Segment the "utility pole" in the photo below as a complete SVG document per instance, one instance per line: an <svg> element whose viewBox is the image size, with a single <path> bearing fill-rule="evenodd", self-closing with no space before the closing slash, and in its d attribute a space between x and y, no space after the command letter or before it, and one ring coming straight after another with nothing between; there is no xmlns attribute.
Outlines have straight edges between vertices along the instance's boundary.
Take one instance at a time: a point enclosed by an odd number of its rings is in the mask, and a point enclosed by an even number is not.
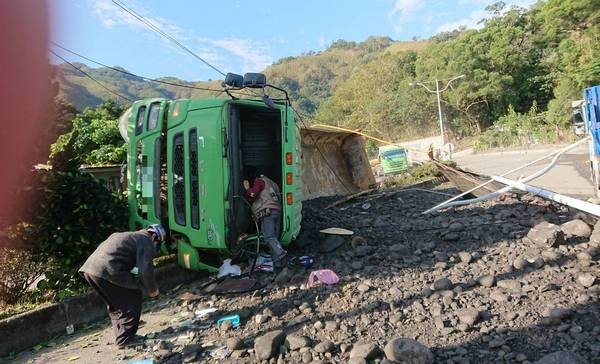
<svg viewBox="0 0 600 364"><path fill-rule="evenodd" d="M452 81L465 77L465 75L464 74L450 78L432 81L416 82L408 84L413 87L417 85L421 86L431 93L435 93L437 96L438 111L440 131L441 141L441 149L443 150L445 144L445 135L443 122L443 118L441 104L441 93L447 89L450 85ZM436 86L435 91L431 89L424 84L429 83L433 83L434 81ZM448 81L444 88L440 90L439 85L440 81Z"/></svg>

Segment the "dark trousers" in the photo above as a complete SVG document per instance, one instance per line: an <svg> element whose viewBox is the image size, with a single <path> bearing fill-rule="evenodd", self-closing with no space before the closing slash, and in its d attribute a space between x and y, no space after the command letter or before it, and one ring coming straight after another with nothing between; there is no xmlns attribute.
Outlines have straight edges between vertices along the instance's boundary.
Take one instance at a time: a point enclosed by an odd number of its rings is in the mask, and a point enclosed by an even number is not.
<svg viewBox="0 0 600 364"><path fill-rule="evenodd" d="M264 216L261 220L261 226L264 239L266 243L271 250L273 256L272 257L274 261L280 260L286 253L284 249L283 249L279 240L281 221L282 215L281 211L275 210L271 210L271 214Z"/></svg>
<svg viewBox="0 0 600 364"><path fill-rule="evenodd" d="M121 345L125 344L127 340L135 336L139 326L142 304L142 290L130 289L118 286L105 279L84 273L83 274L84 278L106 303L108 311L116 338L115 344Z"/></svg>

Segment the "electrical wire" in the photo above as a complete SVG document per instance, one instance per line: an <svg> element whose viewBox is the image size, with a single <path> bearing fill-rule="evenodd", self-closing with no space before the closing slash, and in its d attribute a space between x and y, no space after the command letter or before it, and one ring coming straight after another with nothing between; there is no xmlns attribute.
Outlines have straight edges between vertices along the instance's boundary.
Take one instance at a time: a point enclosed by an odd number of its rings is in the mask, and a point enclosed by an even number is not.
<svg viewBox="0 0 600 364"><path fill-rule="evenodd" d="M171 86L197 90L213 92L217 92L218 94L214 96L216 97L225 91L225 89L220 89L203 87L181 84L152 78L145 76L140 75L121 69L114 67L108 65L65 47L55 42L51 41L50 42L52 45L64 51L98 65L123 74L139 78L149 82L168 85ZM231 93L244 95L249 96L256 96L255 94L251 94L243 92L239 90L229 90Z"/></svg>
<svg viewBox="0 0 600 364"><path fill-rule="evenodd" d="M133 102L134 100L122 95L115 91L111 89L83 70L56 53L55 51L49 50L49 52L69 65L95 82L109 92L113 94L130 102Z"/></svg>
<svg viewBox="0 0 600 364"><path fill-rule="evenodd" d="M119 0L112 0L113 3L126 12L131 15L157 33L175 44L186 52L202 62L206 65L214 70L223 76L227 75L222 71L208 62L181 43L176 39L148 20L143 16L127 6Z"/></svg>
<svg viewBox="0 0 600 364"><path fill-rule="evenodd" d="M139 75L133 73L125 70L110 66L101 62L97 61L79 53L65 47L53 41L49 41L52 45L62 50L98 65L120 73L140 78L146 81L179 87L198 90L219 92L223 92L223 89L215 89L182 84L166 81Z"/></svg>

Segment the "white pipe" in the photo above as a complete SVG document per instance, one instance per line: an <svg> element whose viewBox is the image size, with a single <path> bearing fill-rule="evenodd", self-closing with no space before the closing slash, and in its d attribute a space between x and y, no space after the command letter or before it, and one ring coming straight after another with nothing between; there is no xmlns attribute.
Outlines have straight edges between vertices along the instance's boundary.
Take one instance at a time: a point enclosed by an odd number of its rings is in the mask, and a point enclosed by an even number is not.
<svg viewBox="0 0 600 364"><path fill-rule="evenodd" d="M515 181L501 176L492 176L492 179L499 182L507 185L513 188L516 188L529 193L549 199L559 203L564 204L582 211L587 212L596 216L600 216L600 205L594 204L567 196L556 193L555 192L538 187L529 185L519 181Z"/></svg>
<svg viewBox="0 0 600 364"><path fill-rule="evenodd" d="M461 201L453 202L459 198L464 196L494 181L491 178L490 180L441 203L423 212L422 214L427 214L445 207L459 206L484 201L496 197L501 194L509 191L510 189L504 188L492 193L473 199ZM589 136L577 142L523 165L506 172L500 176L505 176L522 169L537 163L554 155L555 156L548 166L532 175L520 180L527 182L532 180L542 175L552 168L560 155L576 147L589 139Z"/></svg>

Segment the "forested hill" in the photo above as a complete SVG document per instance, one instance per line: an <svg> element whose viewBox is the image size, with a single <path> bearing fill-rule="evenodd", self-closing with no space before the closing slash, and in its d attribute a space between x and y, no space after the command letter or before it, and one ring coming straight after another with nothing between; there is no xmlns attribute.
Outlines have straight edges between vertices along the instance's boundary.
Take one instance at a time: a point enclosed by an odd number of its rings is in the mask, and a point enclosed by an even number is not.
<svg viewBox="0 0 600 364"><path fill-rule="evenodd" d="M417 50L425 46L428 41L395 42L386 37L371 37L363 42L349 42L342 40L335 41L328 49L318 53L310 52L301 56L285 58L268 67L265 71L269 82L286 88L290 93L292 100L305 112L314 113L322 102L332 94L333 89L348 78L356 66L367 63L378 55L385 51L395 52L408 49ZM73 64L113 91L133 100L154 97L176 98L225 97L227 95L212 92L148 82L138 77L132 76L107 68L93 68L81 63ZM95 107L107 99L114 99L121 104L127 101L113 94L68 64L61 64L56 67L55 77L59 85L59 95L80 110L88 106ZM159 80L183 85L215 89L220 89L221 81L195 82L184 81L173 77L166 77Z"/></svg>
<svg viewBox="0 0 600 364"><path fill-rule="evenodd" d="M128 101L106 90L102 85L119 94L132 100L157 97L172 98L189 98L212 97L217 94L214 92L174 86L146 81L142 78L129 75L107 68L92 68L80 63L73 64L99 82L96 82L68 64L55 65L55 79L59 86L59 96L81 111L86 107L94 107L100 104L105 100L112 99L120 103L128 103ZM199 82L191 82L183 81L173 77L166 77L159 80L182 85L214 89L220 89L221 81ZM124 71L121 67L114 67Z"/></svg>
<svg viewBox="0 0 600 364"><path fill-rule="evenodd" d="M526 136L526 142L552 142L568 136L571 101L581 98L582 89L600 83L600 0L540 0L530 8L510 7L498 2L487 7L487 16L477 29L462 29L438 34L427 40L408 42L396 42L387 37L371 37L362 42L336 41L325 50L279 60L264 71L269 82L285 88L299 111L314 116L320 122L361 129L374 135L399 141L418 136L434 135L439 132L436 96L419 85L411 86L417 80L430 89L435 89L435 79L440 80L440 88L446 88L447 80L463 74L442 93L442 106L445 126L451 140L489 130L488 144L505 145ZM154 84L107 69L90 69L81 65L87 72L118 92L132 99L152 97L206 97L207 92ZM95 83L67 65L60 65L58 75L61 93L79 108L96 105L103 99L115 97ZM218 89L219 80L207 84ZM180 80L170 79L175 82L191 84ZM208 83L193 83L204 86Z"/></svg>

